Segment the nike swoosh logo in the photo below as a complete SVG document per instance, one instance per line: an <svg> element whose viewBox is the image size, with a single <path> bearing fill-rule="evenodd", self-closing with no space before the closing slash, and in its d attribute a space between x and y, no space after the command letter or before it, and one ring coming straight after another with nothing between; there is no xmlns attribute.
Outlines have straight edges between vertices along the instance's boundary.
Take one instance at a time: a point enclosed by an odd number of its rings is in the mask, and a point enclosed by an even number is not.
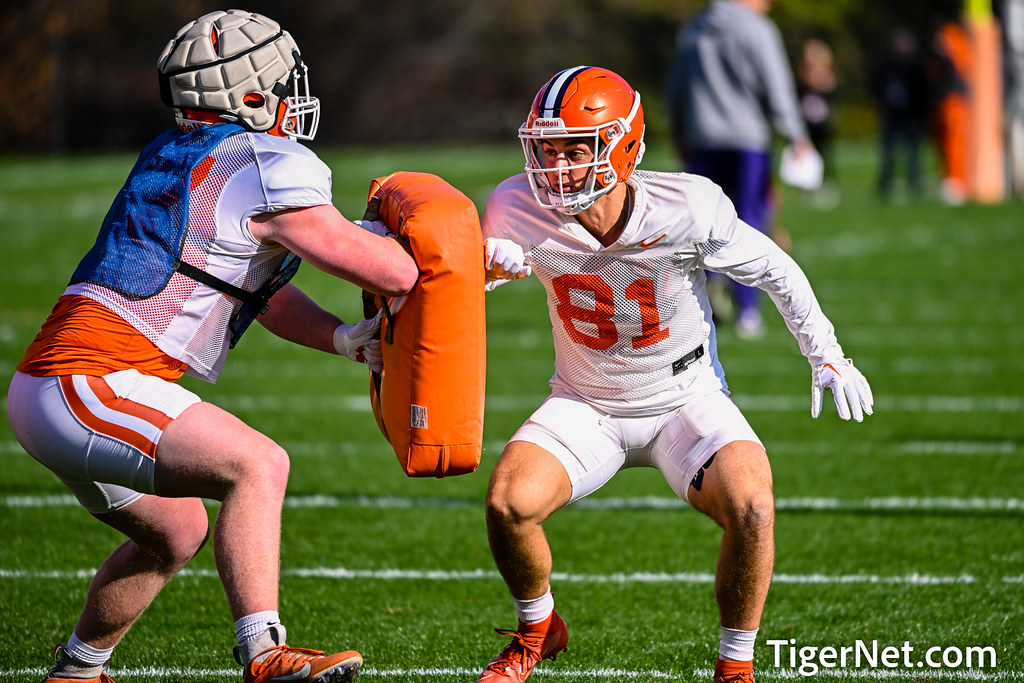
<svg viewBox="0 0 1024 683"><path fill-rule="evenodd" d="M646 249L652 246L667 236L667 233L665 233L656 238L652 240L643 240L639 243L641 248Z"/></svg>

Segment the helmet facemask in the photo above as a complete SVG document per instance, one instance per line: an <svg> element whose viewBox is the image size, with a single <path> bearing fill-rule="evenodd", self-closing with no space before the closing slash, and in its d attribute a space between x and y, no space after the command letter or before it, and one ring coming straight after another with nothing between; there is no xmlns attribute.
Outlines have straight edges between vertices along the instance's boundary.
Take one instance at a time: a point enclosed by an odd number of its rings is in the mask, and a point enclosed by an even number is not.
<svg viewBox="0 0 1024 683"><path fill-rule="evenodd" d="M319 99L310 95L308 70L296 50L295 54L296 66L292 72L290 80L290 92L284 99L285 112L280 118L279 128L283 134L293 139L304 140L313 140L318 128L320 116L320 106Z"/></svg>

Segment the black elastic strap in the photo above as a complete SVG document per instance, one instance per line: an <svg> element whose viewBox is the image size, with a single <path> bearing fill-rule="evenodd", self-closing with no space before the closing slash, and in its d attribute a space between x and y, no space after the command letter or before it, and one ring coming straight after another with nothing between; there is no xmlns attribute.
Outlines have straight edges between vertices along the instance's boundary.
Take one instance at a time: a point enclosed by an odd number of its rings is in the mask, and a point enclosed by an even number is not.
<svg viewBox="0 0 1024 683"><path fill-rule="evenodd" d="M387 332L382 340L389 344L393 343L394 317L388 305L387 297L378 297L365 290L363 291L364 317L368 319L373 317L377 313L376 299L380 301L380 308L383 308L385 316L388 322ZM381 198L378 196L373 196L369 200L365 211L362 220L377 220L379 217L379 212L381 204Z"/></svg>
<svg viewBox="0 0 1024 683"><path fill-rule="evenodd" d="M379 211L381 203L381 200L379 196L374 196L370 198L363 216L362 220L377 220L379 217Z"/></svg>
<svg viewBox="0 0 1024 683"><path fill-rule="evenodd" d="M256 302L257 298L254 293L243 289L222 280L188 263L179 260L175 269L191 279L206 285L232 297L244 303Z"/></svg>

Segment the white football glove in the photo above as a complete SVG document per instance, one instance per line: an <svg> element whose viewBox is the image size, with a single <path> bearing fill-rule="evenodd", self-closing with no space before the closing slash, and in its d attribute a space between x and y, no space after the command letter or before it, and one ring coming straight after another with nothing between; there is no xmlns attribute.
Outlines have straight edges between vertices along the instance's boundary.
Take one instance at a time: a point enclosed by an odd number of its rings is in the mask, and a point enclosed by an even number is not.
<svg viewBox="0 0 1024 683"><path fill-rule="evenodd" d="M526 264L526 258L520 245L510 240L502 238L487 238L484 243L485 288L488 292L508 281L525 278L533 272L531 266Z"/></svg>
<svg viewBox="0 0 1024 683"><path fill-rule="evenodd" d="M354 361L367 364L375 372L380 373L383 368L383 360L379 335L380 327L383 314L382 308L374 318L364 320L353 325L341 324L334 332L333 343L338 353L345 356Z"/></svg>
<svg viewBox="0 0 1024 683"><path fill-rule="evenodd" d="M812 369L812 401L811 412L812 418L818 418L821 413L824 389L832 390L839 417L844 420L849 420L851 415L856 422L862 422L864 415L872 415L873 397L869 384L863 374L855 368L851 360L843 359L822 364Z"/></svg>
<svg viewBox="0 0 1024 683"><path fill-rule="evenodd" d="M352 222L368 232L384 237L394 238L396 236L385 223L381 221L361 220L356 220Z"/></svg>

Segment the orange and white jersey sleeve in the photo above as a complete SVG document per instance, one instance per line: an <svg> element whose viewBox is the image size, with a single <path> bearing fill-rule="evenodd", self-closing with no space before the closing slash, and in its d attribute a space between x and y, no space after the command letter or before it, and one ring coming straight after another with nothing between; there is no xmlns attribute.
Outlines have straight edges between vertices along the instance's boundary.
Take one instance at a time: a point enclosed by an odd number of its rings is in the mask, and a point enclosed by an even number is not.
<svg viewBox="0 0 1024 683"><path fill-rule="evenodd" d="M556 356L553 386L564 387L613 414L650 414L727 386L717 355L711 309L705 289L705 267L767 290L774 298L804 347L818 354L836 345L831 326L819 310L805 278L790 258L768 240L758 242L759 233L740 222L719 188L698 175L637 172L630 178L632 211L617 242L605 248L573 218L537 206L524 175L516 176L499 185L489 199L482 223L484 236L511 239L522 246L547 293Z"/></svg>
<svg viewBox="0 0 1024 683"><path fill-rule="evenodd" d="M331 174L327 166L298 142L263 134L242 133L226 137L194 171L188 209L188 227L181 259L226 282L251 292L268 279L289 253L282 246L262 244L250 233L249 220L257 214L331 203ZM225 362L229 341L228 322L238 303L235 299L175 271L162 291L147 299L133 299L91 282L70 285L64 294L88 297L111 310L148 338L165 354L188 365L187 373L214 382Z"/></svg>

